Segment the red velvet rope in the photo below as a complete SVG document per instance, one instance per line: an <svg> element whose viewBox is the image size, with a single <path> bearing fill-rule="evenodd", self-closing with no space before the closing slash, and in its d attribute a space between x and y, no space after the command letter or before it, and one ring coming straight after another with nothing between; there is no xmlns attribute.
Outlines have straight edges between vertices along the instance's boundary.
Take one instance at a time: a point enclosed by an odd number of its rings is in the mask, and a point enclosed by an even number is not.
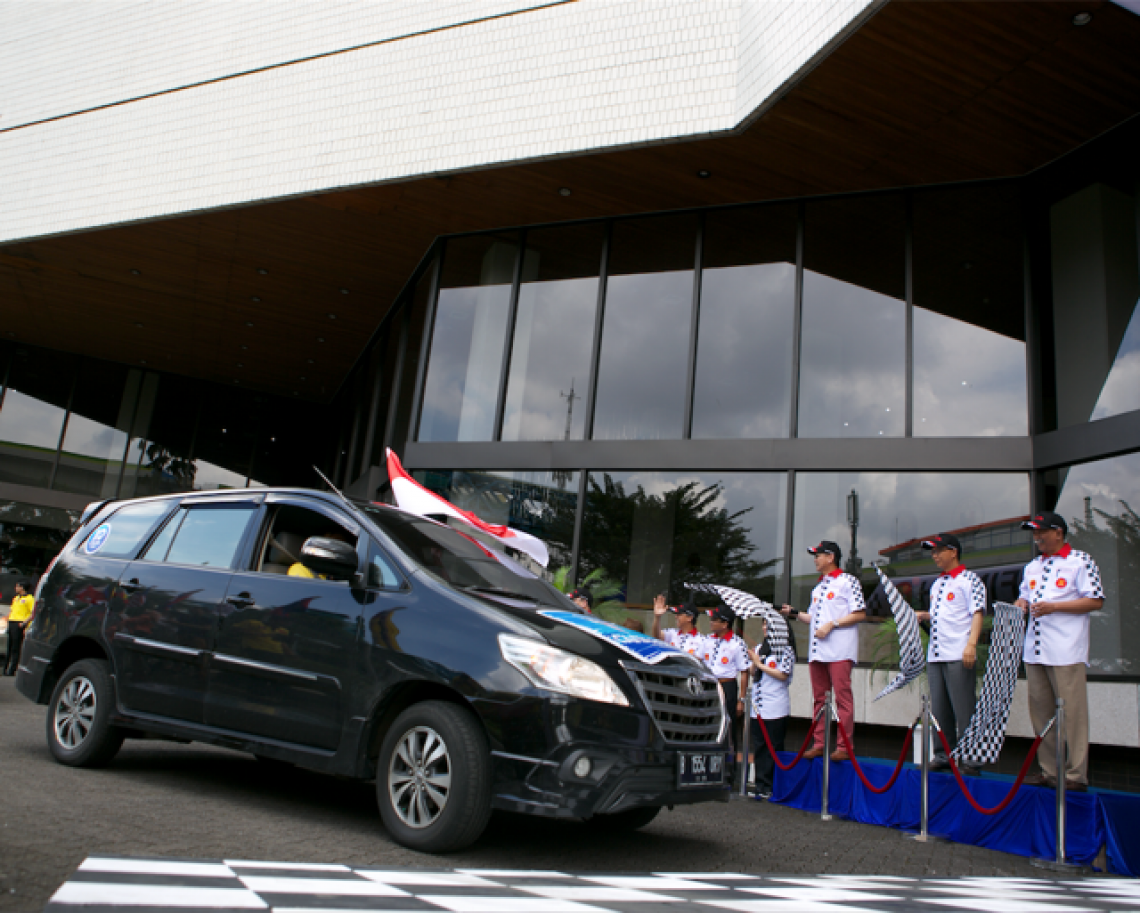
<svg viewBox="0 0 1140 913"><path fill-rule="evenodd" d="M857 775L867 789L873 793L878 794L884 793L894 785L901 771L913 737L913 726L908 730L901 753L893 773L887 782L882 787L877 787L868 780L856 758L848 736L841 722L837 718L836 722L839 734Z"/></svg>
<svg viewBox="0 0 1140 913"><path fill-rule="evenodd" d="M806 738L798 753L790 764L784 765L779 759L773 747L767 730L762 717L758 716L755 719L759 722L762 733L770 755L778 768L784 771L788 771L797 765L801 760L811 741L813 733L815 720L819 716L818 712L809 729Z"/></svg>
<svg viewBox="0 0 1140 913"><path fill-rule="evenodd" d="M1003 810L1012 800L1015 794L1019 790L1044 736L1040 735L1036 737L1015 781L1013 786L1002 802L992 808L988 809L978 804L967 788L962 776L951 754L951 748L941 728L935 727L950 763L951 769L957 780L959 787L973 808L978 812L985 815L993 815Z"/></svg>

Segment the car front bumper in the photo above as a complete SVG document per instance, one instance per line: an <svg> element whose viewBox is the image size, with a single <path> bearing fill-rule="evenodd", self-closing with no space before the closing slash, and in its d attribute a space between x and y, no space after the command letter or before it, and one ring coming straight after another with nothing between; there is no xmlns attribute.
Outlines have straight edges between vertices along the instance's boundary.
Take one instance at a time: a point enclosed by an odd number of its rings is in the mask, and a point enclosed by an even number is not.
<svg viewBox="0 0 1140 913"><path fill-rule="evenodd" d="M611 744L578 741L562 745L545 758L534 758L493 750L494 774L493 804L495 808L546 817L586 819L598 814L610 814L647 806L670 806L712 801L728 801L731 787L727 771L722 784L705 786L681 786L678 770L680 749L659 748L650 750L615 747ZM727 745L685 746L684 752L696 751L728 757ZM589 760L589 771L582 776L577 773L574 766L583 759Z"/></svg>

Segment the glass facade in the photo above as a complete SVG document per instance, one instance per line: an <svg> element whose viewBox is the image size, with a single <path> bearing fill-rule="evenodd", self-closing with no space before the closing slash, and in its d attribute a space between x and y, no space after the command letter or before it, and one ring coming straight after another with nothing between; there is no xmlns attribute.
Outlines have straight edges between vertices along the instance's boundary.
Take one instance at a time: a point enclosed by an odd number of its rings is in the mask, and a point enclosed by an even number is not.
<svg viewBox="0 0 1140 913"><path fill-rule="evenodd" d="M606 440L610 441L877 438L1025 437L1030 434L1022 200L1016 183L994 184L721 209L700 213L601 221L446 241L434 315L417 442ZM1132 335L1122 341L1111 397L1119 410L1128 400Z"/></svg>
<svg viewBox="0 0 1140 913"><path fill-rule="evenodd" d="M913 355L914 437L1025 436L1028 432L1028 411L1021 220L1020 203L1013 186L926 191L913 197Z"/></svg>
<svg viewBox="0 0 1140 913"><path fill-rule="evenodd" d="M586 415L582 404L588 385L604 232L603 223L527 232L512 346L501 440L582 440Z"/></svg>
<svg viewBox="0 0 1140 913"><path fill-rule="evenodd" d="M806 211L803 283L803 322L800 368L799 436L824 438L904 436L906 416L906 235L902 195L813 202Z"/></svg>
<svg viewBox="0 0 1140 913"><path fill-rule="evenodd" d="M452 415L419 431L418 442L581 442L579 519L570 544L561 529L558 548L577 557L576 578L601 573L613 582L625 611L640 621L656 592L684 599L683 582L718 578L774 601L805 602L816 579L805 546L827 537L845 546L845 564L863 580L874 622L889 617L872 565L883 567L915 606L924 606L935 571L920 537L951 530L965 543L964 559L986 582L991 599L1012 599L1033 544L1019 522L1053 500L1071 514L1112 581L1109 604L1094 619L1093 674L1140 675L1140 644L1130 640L1127 575L1133 495L1124 482L1138 453L1060 470L1033 467L1039 434L1092 421L1140 414L1140 128L1123 129L1030 179L733 207L522 230L514 289L498 288L486 343L476 338L474 319L459 342L442 291L427 349L466 379L472 351L485 351L481 378L504 373L497 389L480 385L478 438L459 433L467 380L446 386L429 371L421 402L424 416ZM442 242L445 263L453 246L486 252L508 235ZM921 452L942 471L920 471L910 439L927 439L938 448ZM670 441L730 443L735 450L671 449ZM1025 451L982 444L987 437L1025 441ZM863 660L875 659L874 624L866 625ZM656 469L611 469L603 461L615 455L621 465L668 466ZM622 443L622 449L599 449L592 467L590 441ZM739 455L751 453L765 461L752 472ZM449 468L424 479L473 475ZM500 400L501 429L488 418Z"/></svg>
<svg viewBox="0 0 1140 913"><path fill-rule="evenodd" d="M592 437L601 440L640 440L683 438L688 356L694 296L693 282L698 223L694 215L617 222L612 229Z"/></svg>
<svg viewBox="0 0 1140 913"><path fill-rule="evenodd" d="M663 592L671 604L685 602L690 596L685 583L716 583L744 589L772 601L781 587L786 473L732 473L594 472L588 479L580 554L579 578L598 570L621 585L620 600L640 615L651 609L654 597Z"/></svg>
<svg viewBox="0 0 1140 913"><path fill-rule="evenodd" d="M136 497L172 492L270 484L319 485L311 465L325 461L328 424L320 407L92 359L84 359L30 346L11 344L0 349L0 472L0 599L10 599L10 583L34 581L66 541L86 501Z"/></svg>
<svg viewBox="0 0 1140 913"><path fill-rule="evenodd" d="M1068 540L1075 548L1088 552L1098 564L1105 593L1105 606L1090 617L1090 673L1133 676L1140 672L1140 614L1137 610L1140 582L1140 452L1124 456L1091 462L1048 473L1049 488L1056 499L1053 509L1065 518L1070 530Z"/></svg>
<svg viewBox="0 0 1140 913"><path fill-rule="evenodd" d="M787 437L789 432L791 398L792 348L787 342L795 338L796 276L796 207L791 204L709 213L703 234L699 325L693 398L692 438L705 439L761 438Z"/></svg>
<svg viewBox="0 0 1140 913"><path fill-rule="evenodd" d="M1140 409L1140 236L1138 232L1140 167L1134 164L1131 183L1111 180L1113 174L1102 174L1104 180L1090 183L1052 203L1049 212L1049 223L1053 333L1055 344L1057 426L1067 427Z"/></svg>
<svg viewBox="0 0 1140 913"><path fill-rule="evenodd" d="M427 441L492 441L513 281L519 250L517 237L494 235L458 239L447 246L435 314L433 344L427 372L423 414L420 421L419 439Z"/></svg>
<svg viewBox="0 0 1140 913"><path fill-rule="evenodd" d="M550 570L568 569L572 560L575 519L578 505L579 473L514 472L508 471L438 471L420 470L412 474L418 482L462 509L470 511L488 523L509 526L540 538L546 543L550 553Z"/></svg>
<svg viewBox="0 0 1140 913"><path fill-rule="evenodd" d="M985 582L989 602L1016 600L1021 569L1032 557L1032 537L1019 526L1030 514L1029 474L1002 473L800 472L796 473L791 570L791 604L802 610L810 603L810 594L818 579L808 548L823 540L834 541L842 550L842 567L862 581L870 616L884 620L892 615L882 593L874 594L880 584L875 566L881 567L916 610L929 610L929 588L940 573L921 543L924 537L950 531L962 541L962 561ZM859 659L873 660L872 626L868 626ZM806 649L807 627L796 625L797 633Z"/></svg>

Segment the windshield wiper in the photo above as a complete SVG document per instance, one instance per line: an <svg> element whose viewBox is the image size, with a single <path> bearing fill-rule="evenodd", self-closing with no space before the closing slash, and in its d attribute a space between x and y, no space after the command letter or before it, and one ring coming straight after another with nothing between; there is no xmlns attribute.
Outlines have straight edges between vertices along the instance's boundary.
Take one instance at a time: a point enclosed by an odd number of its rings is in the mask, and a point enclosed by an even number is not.
<svg viewBox="0 0 1140 913"><path fill-rule="evenodd" d="M484 594L520 600L538 604L539 600L528 594L512 591L500 587L469 585L462 589L479 594Z"/></svg>

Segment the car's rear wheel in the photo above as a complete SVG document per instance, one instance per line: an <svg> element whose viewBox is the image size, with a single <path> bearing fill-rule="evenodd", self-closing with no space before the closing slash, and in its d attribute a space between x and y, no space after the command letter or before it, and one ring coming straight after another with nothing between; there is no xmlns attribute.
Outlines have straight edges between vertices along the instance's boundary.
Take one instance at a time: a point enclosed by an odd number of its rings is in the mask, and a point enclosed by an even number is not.
<svg viewBox="0 0 1140 913"><path fill-rule="evenodd" d="M438 853L453 851L470 845L482 834L490 816L490 758L486 737L478 720L466 709L442 701L431 701L411 706L399 715L389 730L381 746L376 777L377 800L384 825L396 841L413 849Z"/></svg>
<svg viewBox="0 0 1140 913"><path fill-rule="evenodd" d="M647 825L655 818L661 810L661 806L647 806L610 814L602 814L596 815L586 820L587 825L598 830L603 830L609 832L631 832Z"/></svg>
<svg viewBox="0 0 1140 913"><path fill-rule="evenodd" d="M47 719L47 735L50 752L57 761L68 766L97 767L107 764L119 750L125 736L123 731L109 723L115 705L113 684L107 664L104 660L84 659L68 667L61 676L53 691Z"/></svg>

